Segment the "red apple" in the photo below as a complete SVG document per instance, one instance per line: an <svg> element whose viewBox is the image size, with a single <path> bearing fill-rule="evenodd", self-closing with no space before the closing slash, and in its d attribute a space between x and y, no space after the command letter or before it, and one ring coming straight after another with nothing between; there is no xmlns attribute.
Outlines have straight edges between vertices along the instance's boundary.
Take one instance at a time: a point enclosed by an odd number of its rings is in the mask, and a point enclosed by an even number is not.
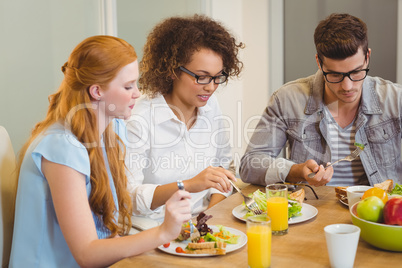
<svg viewBox="0 0 402 268"><path fill-rule="evenodd" d="M391 199L387 201L384 207L383 213L384 217L384 222L385 224L394 225L398 225L402 226L402 198L391 198Z"/></svg>

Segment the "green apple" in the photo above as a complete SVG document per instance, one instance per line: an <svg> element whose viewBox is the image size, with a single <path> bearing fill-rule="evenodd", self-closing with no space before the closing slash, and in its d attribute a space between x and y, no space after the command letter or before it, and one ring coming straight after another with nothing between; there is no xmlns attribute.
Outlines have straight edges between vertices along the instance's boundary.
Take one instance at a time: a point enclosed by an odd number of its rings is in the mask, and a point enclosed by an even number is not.
<svg viewBox="0 0 402 268"><path fill-rule="evenodd" d="M358 203L357 208L357 213L359 217L365 220L375 222L382 222L383 218L383 214L384 204L382 200L379 197L375 196L371 196L364 199Z"/></svg>

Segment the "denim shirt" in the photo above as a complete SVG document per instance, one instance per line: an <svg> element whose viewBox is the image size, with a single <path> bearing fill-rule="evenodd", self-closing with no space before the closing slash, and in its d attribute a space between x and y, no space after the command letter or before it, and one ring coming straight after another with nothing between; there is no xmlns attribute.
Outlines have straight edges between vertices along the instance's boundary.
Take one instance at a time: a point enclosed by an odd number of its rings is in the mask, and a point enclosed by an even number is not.
<svg viewBox="0 0 402 268"><path fill-rule="evenodd" d="M305 162L309 159L314 159L319 165L338 160L332 157L329 145L328 122L324 116L323 109L324 78L320 70L314 75L287 83L277 90L272 96L251 138L245 154L241 159L240 174L243 181L263 185L285 180L293 164ZM402 103L402 86L376 77L367 76L364 81L361 102L356 120L356 142L364 144L365 148L360 157L370 186L388 179L393 179L395 183L402 183L401 143ZM282 148L286 148L286 158L280 156Z"/></svg>

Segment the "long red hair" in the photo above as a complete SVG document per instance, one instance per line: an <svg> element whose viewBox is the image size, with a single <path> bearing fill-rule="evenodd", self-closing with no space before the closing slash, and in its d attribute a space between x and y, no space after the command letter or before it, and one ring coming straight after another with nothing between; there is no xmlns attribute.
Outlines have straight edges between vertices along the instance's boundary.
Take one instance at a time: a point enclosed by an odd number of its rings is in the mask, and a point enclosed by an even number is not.
<svg viewBox="0 0 402 268"><path fill-rule="evenodd" d="M116 209L113 199L103 155L98 128L97 117L92 108L91 98L88 90L91 85L97 84L105 88L123 67L137 59L136 53L133 47L122 39L110 36L94 36L86 39L76 46L69 58L62 68L64 78L57 92L49 96L49 106L46 118L35 126L29 139L22 148L19 155L17 170L19 175L21 164L28 147L36 137L54 123L61 122L68 128L87 149L90 161L91 171L90 180L92 189L90 195L89 201L92 211L103 220L104 225L111 231L111 236L126 234L131 226L131 218L132 204L130 196L127 190L127 178L125 172L126 167L124 163L125 147L122 141L113 130L112 123L107 127L103 135L106 151L111 172L117 192L119 213L122 227L115 220L114 214Z"/></svg>

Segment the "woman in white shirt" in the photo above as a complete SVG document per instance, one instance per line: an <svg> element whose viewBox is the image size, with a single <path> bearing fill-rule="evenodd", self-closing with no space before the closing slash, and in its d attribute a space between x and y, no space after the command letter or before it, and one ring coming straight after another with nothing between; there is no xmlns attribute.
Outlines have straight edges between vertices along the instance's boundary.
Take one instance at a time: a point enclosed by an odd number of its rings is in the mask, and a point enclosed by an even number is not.
<svg viewBox="0 0 402 268"><path fill-rule="evenodd" d="M233 174L227 170L232 159L228 130L224 124L227 119L222 116L217 99L213 94L220 84L225 83L229 77L239 76L243 64L238 58L238 51L245 45L236 42L235 38L219 23L205 16L196 15L191 17L172 17L161 22L151 32L144 47L144 54L140 67L141 76L139 80L141 91L147 95L138 101L127 124L128 131L127 160L129 188L133 195L134 215L145 215L151 218L160 220L164 217L163 206L168 198L177 188L176 180L183 180L185 189L191 193L192 213L197 214L227 197L231 192L230 180L236 180Z"/></svg>

